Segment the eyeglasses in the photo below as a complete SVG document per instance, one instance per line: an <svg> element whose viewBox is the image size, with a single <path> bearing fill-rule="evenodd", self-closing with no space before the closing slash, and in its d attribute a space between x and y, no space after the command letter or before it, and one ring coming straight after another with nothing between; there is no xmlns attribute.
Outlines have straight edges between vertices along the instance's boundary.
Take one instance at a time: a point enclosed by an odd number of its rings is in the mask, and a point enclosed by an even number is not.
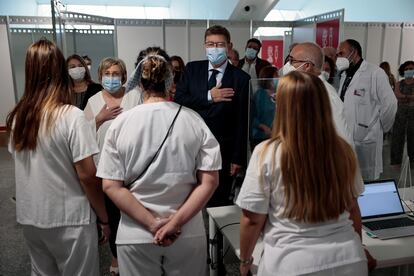
<svg viewBox="0 0 414 276"><path fill-rule="evenodd" d="M300 60L296 59L289 55L287 58L287 61L291 63L290 64L294 65L292 64L297 63L309 63L313 65L314 67L315 65L312 61L306 60Z"/></svg>
<svg viewBox="0 0 414 276"><path fill-rule="evenodd" d="M207 41L204 43L205 47L210 48L216 47L219 48L225 48L227 44L226 42L215 42Z"/></svg>

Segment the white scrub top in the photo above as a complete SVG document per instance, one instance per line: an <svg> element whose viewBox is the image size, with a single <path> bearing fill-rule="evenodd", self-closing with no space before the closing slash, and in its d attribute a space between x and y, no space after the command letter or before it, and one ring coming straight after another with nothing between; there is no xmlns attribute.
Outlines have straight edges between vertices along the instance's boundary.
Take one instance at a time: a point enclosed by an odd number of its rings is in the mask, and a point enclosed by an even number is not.
<svg viewBox="0 0 414 276"><path fill-rule="evenodd" d="M267 214L268 218L264 230L264 253L259 268L259 275L297 275L315 272L335 267L366 260L359 236L355 231L349 218L349 213L345 212L338 217L338 219L320 223L311 224L298 222L284 217L283 213L285 209L284 200L284 186L282 182L282 177L280 160L281 154L281 145L276 152L275 173L272 167L272 156L273 150L271 146L263 157L263 162L260 168L258 163L261 157L261 152L266 141L255 148L249 163L245 179L237 199L236 204L243 209L260 214ZM356 176L355 186L357 192L356 196L363 192L364 188ZM259 170L263 170L264 177L262 182L260 182Z"/></svg>
<svg viewBox="0 0 414 276"><path fill-rule="evenodd" d="M200 116L190 109L183 107L170 134L158 155L144 175L129 188L132 194L149 210L157 217L168 217L176 212L197 184L196 170L213 171L221 169L221 158L219 144ZM175 102L158 102L139 105L128 111L121 114L114 120L107 133L98 167L97 176L105 179L120 180L127 184L134 180L142 172L161 144L179 107ZM153 242L153 235L138 223L122 213L116 240L116 244L136 244ZM182 233L179 237L195 237L204 235L204 226L201 211L182 227Z"/></svg>
<svg viewBox="0 0 414 276"><path fill-rule="evenodd" d="M36 150L30 151L26 150L18 152L14 150L13 146L9 143L9 150L13 156L15 164L16 194L16 202L17 222L21 224L30 225L42 228L50 228L64 226L86 225L96 221L96 217L82 188L73 164L98 152L98 147L94 138L95 136L81 110L73 106L64 106L68 110L64 111L60 108L61 113L58 117L50 135L43 132L44 128L40 126Z"/></svg>
<svg viewBox="0 0 414 276"><path fill-rule="evenodd" d="M103 96L102 91L100 91L87 100L88 102L84 110L86 118L89 120L94 131L96 131L96 138L100 151L102 150L104 139L107 131L113 120L107 120L96 130L95 118L102 108L106 103ZM124 112L138 105L143 103L142 92L136 88L124 94L120 106ZM99 153L94 158L96 164L98 164L99 158Z"/></svg>

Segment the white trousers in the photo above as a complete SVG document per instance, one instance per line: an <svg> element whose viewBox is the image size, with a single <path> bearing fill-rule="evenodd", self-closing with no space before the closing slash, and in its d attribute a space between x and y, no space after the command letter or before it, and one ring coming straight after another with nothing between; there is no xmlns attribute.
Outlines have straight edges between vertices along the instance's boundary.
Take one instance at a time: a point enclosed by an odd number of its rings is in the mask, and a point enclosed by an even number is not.
<svg viewBox="0 0 414 276"><path fill-rule="evenodd" d="M321 271L308 274L304 274L304 276L367 276L368 274L368 269L367 262L365 261L361 261L359 262L350 264L336 267Z"/></svg>
<svg viewBox="0 0 414 276"><path fill-rule="evenodd" d="M163 247L148 243L144 244L139 244L117 245L119 271L120 275L149 276L147 275L156 276L161 275L172 276L193 275L202 276L207 274L207 259L206 236L200 237L178 238L171 246Z"/></svg>
<svg viewBox="0 0 414 276"><path fill-rule="evenodd" d="M44 229L27 225L23 225L23 234L29 250L29 254L31 259L32 269L31 276L40 275L44 276L51 275L74 276L72 275L83 276L99 276L99 270L98 238L96 224L88 224L90 225L60 227Z"/></svg>

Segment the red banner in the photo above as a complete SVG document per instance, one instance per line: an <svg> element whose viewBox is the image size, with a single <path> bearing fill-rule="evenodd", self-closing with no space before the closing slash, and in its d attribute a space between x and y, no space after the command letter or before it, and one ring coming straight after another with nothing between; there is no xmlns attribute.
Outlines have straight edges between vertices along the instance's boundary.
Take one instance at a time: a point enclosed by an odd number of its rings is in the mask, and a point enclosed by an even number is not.
<svg viewBox="0 0 414 276"><path fill-rule="evenodd" d="M341 21L338 19L327 21L316 23L316 42L319 46L323 48L326 47L332 47L337 48L339 43L339 30L340 22Z"/></svg>
<svg viewBox="0 0 414 276"><path fill-rule="evenodd" d="M274 66L278 67L276 68L281 68L283 65L283 40L263 40L262 42L262 46L261 53L262 59L266 60Z"/></svg>

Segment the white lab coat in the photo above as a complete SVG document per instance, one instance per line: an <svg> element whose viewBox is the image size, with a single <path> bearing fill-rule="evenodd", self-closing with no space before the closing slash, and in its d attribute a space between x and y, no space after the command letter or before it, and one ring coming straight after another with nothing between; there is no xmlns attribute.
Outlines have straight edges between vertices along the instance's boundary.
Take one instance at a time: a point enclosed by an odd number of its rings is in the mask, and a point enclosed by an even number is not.
<svg viewBox="0 0 414 276"><path fill-rule="evenodd" d="M382 151L383 145L383 133L388 131L392 127L397 109L397 100L389 83L388 78L383 70L379 67L369 63L364 60L352 79L347 89L344 99L344 108L346 120L352 134L363 178L366 180L379 178L380 174L383 169ZM346 75L343 71L341 78L339 92L341 91Z"/></svg>
<svg viewBox="0 0 414 276"><path fill-rule="evenodd" d="M354 144L351 133L345 118L343 103L337 93L336 89L330 84L321 76L319 77L323 82L327 91L331 106L332 116L335 127L338 134L340 136L344 139L354 148Z"/></svg>

